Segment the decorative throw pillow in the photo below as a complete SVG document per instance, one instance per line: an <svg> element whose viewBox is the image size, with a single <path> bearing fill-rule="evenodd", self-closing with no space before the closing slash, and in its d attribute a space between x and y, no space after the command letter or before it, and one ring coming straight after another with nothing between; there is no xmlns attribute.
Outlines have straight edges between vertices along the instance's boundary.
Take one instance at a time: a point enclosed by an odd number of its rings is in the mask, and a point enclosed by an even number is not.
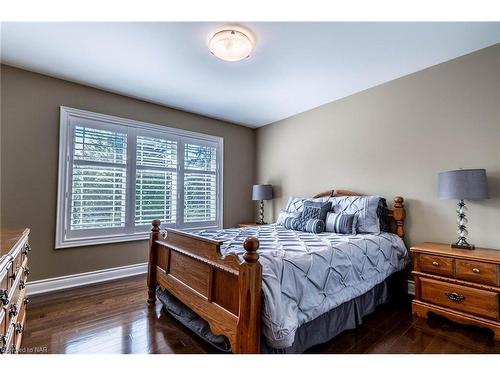
<svg viewBox="0 0 500 375"><path fill-rule="evenodd" d="M285 228L300 231L314 233L320 233L324 231L325 227L325 223L323 220L315 219L310 219L304 220L300 217L291 218L293 217L288 217L285 219L284 226Z"/></svg>
<svg viewBox="0 0 500 375"><path fill-rule="evenodd" d="M330 232L344 234L356 234L357 215L353 214L346 214L329 212L326 219L325 226L325 231Z"/></svg>
<svg viewBox="0 0 500 375"><path fill-rule="evenodd" d="M326 220L327 213L331 210L331 202L324 202L318 201L306 200L303 204L304 207L301 216L302 220L314 219L318 219L324 221Z"/></svg>
<svg viewBox="0 0 500 375"><path fill-rule="evenodd" d="M330 197L329 200L332 204L332 211L336 213L352 214L356 214L358 221L356 231L359 233L373 233L378 234L380 231L380 222L377 213L380 197L376 196L343 196L339 197Z"/></svg>
<svg viewBox="0 0 500 375"><path fill-rule="evenodd" d="M299 216L301 214L295 213L291 213L284 211L280 211L276 224L279 225L284 226L285 220L288 218L295 218Z"/></svg>

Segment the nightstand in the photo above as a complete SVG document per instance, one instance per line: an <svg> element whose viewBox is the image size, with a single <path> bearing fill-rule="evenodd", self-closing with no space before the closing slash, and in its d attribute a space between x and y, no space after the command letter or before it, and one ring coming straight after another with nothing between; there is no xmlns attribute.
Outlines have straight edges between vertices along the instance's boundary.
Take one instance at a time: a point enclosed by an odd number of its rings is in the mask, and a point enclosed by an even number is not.
<svg viewBox="0 0 500 375"><path fill-rule="evenodd" d="M263 224L253 223L242 223L238 224L238 226L239 228L250 227L262 225Z"/></svg>
<svg viewBox="0 0 500 375"><path fill-rule="evenodd" d="M494 332L495 340L500 340L500 250L480 248L473 250L465 250L452 248L447 244L443 244L426 242L410 248L413 255L414 262L415 298L412 303L412 313L425 319L430 311L459 323L475 325L488 328Z"/></svg>

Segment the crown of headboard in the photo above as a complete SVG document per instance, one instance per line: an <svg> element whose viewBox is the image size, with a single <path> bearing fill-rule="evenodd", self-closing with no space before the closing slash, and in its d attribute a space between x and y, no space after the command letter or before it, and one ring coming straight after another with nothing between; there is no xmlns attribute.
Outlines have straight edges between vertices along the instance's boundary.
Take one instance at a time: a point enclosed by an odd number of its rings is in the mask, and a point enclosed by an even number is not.
<svg viewBox="0 0 500 375"><path fill-rule="evenodd" d="M388 217L392 219L394 224L391 228L391 232L396 234L403 239L405 234L404 223L406 216L406 211L404 205L404 198L400 196L396 196L394 199L394 204L392 209L389 209ZM363 194L347 190L338 190L332 189L330 190L321 192L312 197L314 198L318 198L338 196L362 196L367 194Z"/></svg>

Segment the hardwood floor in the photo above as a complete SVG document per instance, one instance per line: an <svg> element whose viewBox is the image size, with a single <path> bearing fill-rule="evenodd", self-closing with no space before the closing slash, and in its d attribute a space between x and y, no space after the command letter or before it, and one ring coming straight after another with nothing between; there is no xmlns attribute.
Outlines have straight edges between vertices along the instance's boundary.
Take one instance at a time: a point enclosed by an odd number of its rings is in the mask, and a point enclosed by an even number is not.
<svg viewBox="0 0 500 375"><path fill-rule="evenodd" d="M32 297L28 308L27 325L21 352L28 353L218 353L213 348L168 315L161 312L159 302L154 308L146 304L147 292L145 275L118 281ZM364 321L363 325L356 330L346 331L329 342L310 349L307 353L500 353L500 343L494 343L491 332L477 328L460 326L437 316L428 320L412 317L409 302L398 304L389 304L381 307Z"/></svg>

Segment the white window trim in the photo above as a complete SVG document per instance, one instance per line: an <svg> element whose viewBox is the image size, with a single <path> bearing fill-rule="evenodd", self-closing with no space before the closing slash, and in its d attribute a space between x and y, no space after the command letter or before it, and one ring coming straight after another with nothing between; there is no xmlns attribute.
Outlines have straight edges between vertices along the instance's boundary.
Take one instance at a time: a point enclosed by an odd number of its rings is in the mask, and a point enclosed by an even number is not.
<svg viewBox="0 0 500 375"><path fill-rule="evenodd" d="M170 138L184 137L193 139L200 143L208 142L217 144L217 210L216 215L217 219L214 225L209 226L190 223L182 227L177 224L177 229L197 229L222 228L223 214L223 138L169 127L161 125L132 120L68 107L60 106L60 115L59 155L58 168L58 185L56 231L55 249L102 244L143 240L149 238L149 228L144 228L144 232L136 233L105 234L82 238L66 238L66 228L69 218L68 214L70 203L68 198L70 170L72 165L70 152L72 139L71 140L70 122L71 118L82 118L107 123L111 127L115 125L133 128L139 133L148 132L163 133ZM127 193L127 199L132 199L131 195L135 193L135 189L130 189ZM128 162L135 161L135 155L129 155L128 153ZM177 215L183 214L183 207L177 210ZM169 226L162 223L162 227ZM182 206L178 202L177 207Z"/></svg>

